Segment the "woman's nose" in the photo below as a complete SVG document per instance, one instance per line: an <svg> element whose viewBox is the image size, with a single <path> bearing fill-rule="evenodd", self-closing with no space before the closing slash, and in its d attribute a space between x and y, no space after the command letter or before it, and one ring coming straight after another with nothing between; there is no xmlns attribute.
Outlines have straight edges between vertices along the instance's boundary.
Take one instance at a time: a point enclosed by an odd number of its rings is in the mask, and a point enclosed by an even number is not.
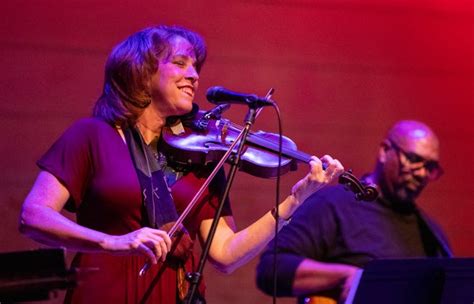
<svg viewBox="0 0 474 304"><path fill-rule="evenodd" d="M186 71L186 73L185 77L193 82L193 83L199 80L199 75L195 67L191 65L191 67L190 65Z"/></svg>

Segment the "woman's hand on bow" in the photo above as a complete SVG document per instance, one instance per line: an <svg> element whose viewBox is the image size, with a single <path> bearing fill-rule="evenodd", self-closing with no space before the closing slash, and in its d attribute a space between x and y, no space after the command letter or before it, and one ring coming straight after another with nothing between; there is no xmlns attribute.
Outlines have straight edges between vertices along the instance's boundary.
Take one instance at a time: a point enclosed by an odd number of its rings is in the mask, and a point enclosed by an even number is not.
<svg viewBox="0 0 474 304"><path fill-rule="evenodd" d="M127 234L118 236L111 236L105 239L103 248L113 254L136 254L146 256L151 263L156 264L160 260L164 262L171 247L171 240L166 231L145 227Z"/></svg>

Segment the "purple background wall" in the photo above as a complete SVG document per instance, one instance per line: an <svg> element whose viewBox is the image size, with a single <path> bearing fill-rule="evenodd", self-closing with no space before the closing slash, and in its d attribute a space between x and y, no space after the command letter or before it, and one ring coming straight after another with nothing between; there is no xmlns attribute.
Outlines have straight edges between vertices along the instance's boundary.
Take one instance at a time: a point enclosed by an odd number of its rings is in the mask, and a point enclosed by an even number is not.
<svg viewBox="0 0 474 304"><path fill-rule="evenodd" d="M406 0L363 0L225 1L164 1L84 0L80 1L18 0L0 3L0 121L3 132L0 153L2 176L0 180L0 213L2 217L0 236L0 251L32 249L40 246L18 234L17 221L20 206L38 171L33 163L63 130L75 120L88 114L101 89L105 59L111 48L128 35L144 27L155 24L179 24L200 32L208 42L209 54L208 61L202 72L197 101L203 109L212 107L204 98L205 89L215 84L236 90L264 95L271 86L277 90L274 96L282 112L285 134L295 140L301 150L315 155L332 154L359 175L372 169L378 144L387 128L398 119L412 118L425 121L438 133L442 144L442 162L446 170L445 177L428 187L419 203L440 222L446 231L458 256L474 256L473 207L474 101L473 95L474 45L473 2L469 0L410 1ZM274 182L253 177L240 173L231 194L237 223L241 229L270 209L274 199ZM261 303L270 300L254 288L254 261L226 278L207 267L209 303ZM276 131L276 119L272 110L266 109L253 129ZM283 193L288 192L291 184L304 174L306 168L304 164L300 170L283 177ZM246 110L235 105L226 115L237 123L242 121ZM291 299L279 303L294 303Z"/></svg>

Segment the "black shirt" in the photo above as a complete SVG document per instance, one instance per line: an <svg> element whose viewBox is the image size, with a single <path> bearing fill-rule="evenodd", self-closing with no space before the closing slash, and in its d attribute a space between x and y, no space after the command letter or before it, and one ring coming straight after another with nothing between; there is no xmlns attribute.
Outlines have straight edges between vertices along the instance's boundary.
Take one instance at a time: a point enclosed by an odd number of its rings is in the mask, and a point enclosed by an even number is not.
<svg viewBox="0 0 474 304"><path fill-rule="evenodd" d="M417 212L402 212L394 210L390 205L380 200L373 202L356 201L353 193L347 191L341 186L325 187L311 196L295 213L290 224L281 230L278 237L277 296L292 296L292 284L297 266L306 258L323 262L347 264L362 267L373 259L396 258L423 257L428 256L419 227ZM257 270L257 284L260 289L268 294L272 294L273 278L273 242L271 242L261 257Z"/></svg>

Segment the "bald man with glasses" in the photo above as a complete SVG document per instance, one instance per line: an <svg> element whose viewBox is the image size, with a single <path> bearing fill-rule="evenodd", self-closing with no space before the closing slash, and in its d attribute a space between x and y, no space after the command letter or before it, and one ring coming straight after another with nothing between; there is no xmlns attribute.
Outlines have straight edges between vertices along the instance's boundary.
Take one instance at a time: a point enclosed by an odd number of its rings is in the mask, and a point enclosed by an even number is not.
<svg viewBox="0 0 474 304"><path fill-rule="evenodd" d="M437 224L416 206L415 202L423 190L429 183L438 179L443 173L439 160L439 141L434 132L425 124L418 121L404 120L396 123L388 132L380 146L374 170L361 179L366 183L376 185L379 191L379 198L374 202L358 202L351 193L338 186L329 187L311 196L301 209L295 213L289 225L282 229L278 236L277 273L277 296L298 296L298 303L306 303L308 295L319 294L335 301L343 301L346 297L358 269L363 268L370 260L390 258L437 257L452 256L446 237ZM264 292L271 295L273 291L273 267L274 251L272 242L261 257L257 270L257 285Z"/></svg>

